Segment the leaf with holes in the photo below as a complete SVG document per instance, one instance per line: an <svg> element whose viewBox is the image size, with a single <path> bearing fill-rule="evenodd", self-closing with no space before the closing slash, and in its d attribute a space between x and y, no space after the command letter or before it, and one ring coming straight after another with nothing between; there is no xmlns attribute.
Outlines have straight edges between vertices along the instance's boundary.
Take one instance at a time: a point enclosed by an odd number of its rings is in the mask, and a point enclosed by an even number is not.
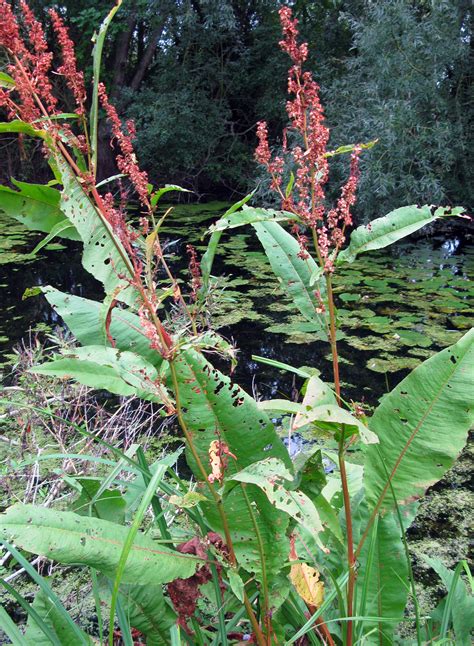
<svg viewBox="0 0 474 646"><path fill-rule="evenodd" d="M308 410L300 415L293 423L293 430L301 428L309 424L319 424L327 430L333 430L337 438L343 428L347 436L351 434L359 434L361 441L365 444L374 444L378 442L378 438L376 434L370 430L358 419L348 411L334 404L326 404L317 406ZM325 396L330 398L330 393Z"/></svg>
<svg viewBox="0 0 474 646"><path fill-rule="evenodd" d="M47 557L65 565L86 565L94 568L113 579L129 528L99 518L80 516L74 513L61 511L30 505L16 504L0 516L0 536L28 552ZM172 551L143 534L139 533L134 540L124 571L123 579L124 583L154 584L166 583L178 578L187 578L193 575L197 567L203 564L202 560Z"/></svg>
<svg viewBox="0 0 474 646"><path fill-rule="evenodd" d="M0 211L20 222L31 230L41 231L50 234L55 230L60 237L75 240L80 240L79 234L65 217L60 207L60 192L49 186L13 181L18 190L14 190L0 185ZM69 227L63 229L66 223Z"/></svg>
<svg viewBox="0 0 474 646"><path fill-rule="evenodd" d="M232 476L228 481L236 481L255 485L263 491L272 505L289 515L293 519L311 532L320 548L326 550L318 536L324 529L318 511L308 496L300 491L291 491L286 489L282 481L292 481L293 477L280 460L273 458L269 458L252 464Z"/></svg>
<svg viewBox="0 0 474 646"><path fill-rule="evenodd" d="M414 205L397 208L385 216L372 221L367 225L362 225L351 233L349 246L338 255L337 264L345 262L353 262L358 254L371 250L383 248L411 234L441 217L450 216L460 216L464 211L463 207L447 208L438 208L426 205L420 207Z"/></svg>
<svg viewBox="0 0 474 646"><path fill-rule="evenodd" d="M94 206L76 177L69 167L61 157L56 157L57 166L62 178L63 188L60 207L64 214L77 230L84 245L82 263L85 269L104 285L104 289L107 294L117 292L119 300L131 305L135 305L137 298L137 291L127 282L134 278L134 271L130 260L122 244L103 215Z"/></svg>
<svg viewBox="0 0 474 646"><path fill-rule="evenodd" d="M105 389L114 394L125 396L135 395L139 398L160 403L169 403L169 398L165 388L160 382L157 369L137 354L108 347L98 346L85 346L76 348L73 352L68 351L69 357L52 361L30 369L31 372L64 379L73 379L82 384L97 389Z"/></svg>
<svg viewBox="0 0 474 646"><path fill-rule="evenodd" d="M210 364L201 353L190 349L179 353L173 361L176 373L176 386L182 411L182 417L207 476L211 471L208 452L211 442L220 439L235 457L226 456L226 479L255 461L271 457L278 458L287 470L293 469L286 449L265 412L261 411L253 398ZM257 486L249 485L246 489L246 496L238 485L225 497L224 506L237 558L241 566L249 572L255 572L261 578L261 566L254 522L257 527L261 538L266 560L267 574L271 579L279 573L288 553L289 545L285 533L288 522L288 516L271 505L266 496ZM222 534L223 527L217 506L212 502L202 504L202 510L213 530ZM197 479L202 481L203 476L188 445L186 450L187 460ZM206 489L202 488L200 493L206 493Z"/></svg>
<svg viewBox="0 0 474 646"><path fill-rule="evenodd" d="M101 322L100 315L102 304L98 302L64 293L52 287L48 286L41 288L50 304L82 345L109 345L104 328ZM162 358L156 350L150 348L150 341L146 336L137 315L125 309L116 307L112 312L109 331L117 349L124 351L131 351L139 355L158 368L162 363Z"/></svg>
<svg viewBox="0 0 474 646"><path fill-rule="evenodd" d="M465 444L468 432L474 422L474 328L452 346L433 356L418 367L391 392L384 397L369 422L370 429L379 439L379 444L365 447L364 478L367 500L371 506L380 505L382 509L391 508L393 504L386 475L391 473L391 482L400 505L424 495L426 489L441 479L457 457Z"/></svg>

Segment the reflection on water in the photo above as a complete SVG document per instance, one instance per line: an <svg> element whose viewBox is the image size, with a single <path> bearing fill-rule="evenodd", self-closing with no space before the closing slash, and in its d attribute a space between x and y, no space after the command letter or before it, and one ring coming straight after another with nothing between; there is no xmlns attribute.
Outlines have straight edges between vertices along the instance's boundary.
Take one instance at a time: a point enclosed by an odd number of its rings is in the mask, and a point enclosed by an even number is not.
<svg viewBox="0 0 474 646"><path fill-rule="evenodd" d="M339 344L342 376L346 398L374 404L387 388L392 388L404 374L436 351L456 341L473 322L472 299L473 295L474 257L465 229L453 223L446 238L439 234L431 238L397 244L390 251L369 254L352 264L343 267L335 279L338 312L345 334ZM307 330L307 324L295 312L292 304L279 289L265 256L250 229L237 229L224 236L216 259L215 274L224 277L214 320L223 335L235 341L239 349L239 363L235 377L242 385L263 397L291 397L293 390L301 385L301 380L253 361L252 355L258 355L299 366L318 367L324 380L332 380L329 346ZM8 256L3 253L4 264L0 263L0 352L7 353L31 327L41 322L55 325L58 317L41 296L21 301L22 295L27 287L49 284L68 292L98 300L103 296L101 286L81 269L79 252L72 242L67 247L46 251L35 261L24 255L35 246L39 236L22 233L20 225L15 225L13 238L4 235L1 239L8 239ZM163 230L163 244L172 266L185 279L187 260L185 246L189 241L202 253L208 240L201 238L208 227L224 210L225 204L176 207Z"/></svg>

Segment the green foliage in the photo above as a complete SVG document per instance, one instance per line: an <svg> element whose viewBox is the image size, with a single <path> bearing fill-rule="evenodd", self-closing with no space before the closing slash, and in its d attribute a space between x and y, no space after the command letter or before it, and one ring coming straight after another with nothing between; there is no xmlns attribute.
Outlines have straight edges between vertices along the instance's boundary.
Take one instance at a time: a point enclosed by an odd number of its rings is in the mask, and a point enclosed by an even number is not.
<svg viewBox="0 0 474 646"><path fill-rule="evenodd" d="M365 486L368 500L371 506L377 505L382 509L389 509L394 504L388 492L387 474L393 474L390 481L399 504L403 505L422 496L426 489L440 479L451 465L466 442L467 433L473 422L470 400L474 386L474 376L471 368L474 350L474 330L471 330L454 345L433 356L417 368L387 395L383 399L370 421L370 428L378 436L380 445L365 448Z"/></svg>
<svg viewBox="0 0 474 646"><path fill-rule="evenodd" d="M110 577L114 576L119 560L123 545L128 534L128 528L98 518L81 516L71 512L61 512L31 505L18 504L9 509L1 518L0 530L4 539L10 539L18 546L27 551L45 555L64 564L80 564L90 566ZM165 583L178 577L187 578L193 574L200 563L199 559L184 555L177 558L171 550L164 546L157 546L155 541L140 533L135 539L123 573L122 580L127 583L154 584Z"/></svg>
<svg viewBox="0 0 474 646"><path fill-rule="evenodd" d="M420 207L413 205L399 208L383 217L375 219L368 226L360 226L351 233L349 246L338 255L338 262L352 262L357 255L366 251L379 249L390 245L442 217L451 215L456 216L462 214L465 209L461 207L445 209L426 206Z"/></svg>
<svg viewBox="0 0 474 646"><path fill-rule="evenodd" d="M83 266L104 285L105 299L101 304L44 287L46 296L82 345L29 372L158 403L163 415L174 415L182 433L187 463L197 484L195 491L172 470L181 450L148 464L144 451L134 444L124 451L89 430L87 417L67 424L113 454L114 460L82 453L36 456L26 463L65 457L94 461L109 469L101 478L85 479L63 474L65 483L79 493L68 510L65 502L51 507L17 503L0 516L3 545L43 591L31 606L13 589L13 597L29 614L26 639L56 643L91 643L91 638L74 623L47 582L16 548L66 565L90 568L99 624L103 634L97 573L103 575L109 614L108 641L112 646L116 620L125 644L133 644L132 627L139 629L151 645L179 644L181 625L192 642L226 644L242 621L259 646L282 642L289 645L305 634L310 642L337 640L352 646L355 632L366 643L394 644L393 630L403 618L411 575L402 525L413 518L417 501L449 468L463 446L473 418L473 331L420 365L381 402L370 419L358 404L344 402L339 372L337 319L333 295L332 268L325 263L314 227L317 263L281 225L289 213L245 207L248 195L214 225L204 261L203 281L196 263L191 263L190 293L173 275L163 252L155 207L164 190L140 196L153 229L114 225L95 185L90 187L60 140L43 136L62 186L60 200L56 189L19 184L20 191L0 190L11 214L51 234L74 229L83 243ZM222 232L248 223L254 228L279 284L304 319L297 329L315 332L332 347L334 389L317 376L315 368L294 368L271 358L264 361L304 378L301 401L258 402L211 361L212 354L234 357L228 343L205 326L213 260ZM200 109L210 107L198 85L203 72L214 79L222 103L201 129L193 126L199 108L189 99L185 113L196 141L189 151L191 165L196 154L217 158L230 106L221 57L237 55L240 44L232 40L241 28L232 4L211 3L183 12L181 5L163 19L149 37L153 48L159 37L165 66L150 92L164 85L169 90L156 98L174 112L190 91L185 83L177 89L171 61L179 50L183 79L192 74ZM352 261L362 251L383 248L447 213L442 209L404 207L355 231L341 260ZM449 590L440 621L440 635L447 638L451 625L464 642L469 628L454 603L467 610L472 605L460 583L460 566L453 574L432 562ZM318 443L294 463L266 410L296 414L281 422L289 434L308 426ZM101 30L95 47L91 145L84 160L92 177L98 152L97 85L105 28ZM167 162L174 171L172 142L181 146L174 122L157 143L145 125L152 115L137 101L131 111L138 110L139 132L147 137L155 159L162 145L169 146ZM323 578L327 598L309 603L295 580L295 567L300 577ZM123 151L136 186L135 154ZM18 633L7 617L0 615L8 634L18 641ZM46 223L37 224L40 195L46 205ZM15 124L12 130L37 135L31 124ZM49 400L36 414L55 419ZM413 330L398 335L407 346L413 344ZM240 16L252 35L255 16ZM324 473L324 458L335 465L335 474ZM134 32L138 14L128 14L130 33ZM349 304L355 298L343 292L340 299ZM319 12L307 8L308 21ZM290 178L286 191L289 198L294 181ZM150 7L140 2L139 15ZM310 628L317 620L318 638ZM231 44L222 49L224 34ZM169 46L179 33L177 48ZM376 318L367 308L364 317ZM418 613L417 640L421 643Z"/></svg>

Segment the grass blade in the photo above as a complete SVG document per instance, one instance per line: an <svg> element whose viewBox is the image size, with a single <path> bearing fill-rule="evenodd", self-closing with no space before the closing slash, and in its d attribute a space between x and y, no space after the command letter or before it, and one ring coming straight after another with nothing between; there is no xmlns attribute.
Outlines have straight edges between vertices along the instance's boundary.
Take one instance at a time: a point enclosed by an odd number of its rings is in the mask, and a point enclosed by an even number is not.
<svg viewBox="0 0 474 646"><path fill-rule="evenodd" d="M56 635L46 624L41 617L32 606L12 586L4 580L0 579L1 583L10 594L15 598L17 602L32 618L43 633L53 646L62 646L61 643ZM22 637L21 645L24 646L25 642L24 638Z"/></svg>
<svg viewBox="0 0 474 646"><path fill-rule="evenodd" d="M3 607L4 606L0 606L0 627L7 636L11 641L13 646L24 646L24 638L22 634L16 625Z"/></svg>
<svg viewBox="0 0 474 646"><path fill-rule="evenodd" d="M83 635L61 603L59 599L47 582L34 568L24 556L13 546L6 541L0 538L0 543L2 543L11 554L16 561L24 568L27 573L40 587L49 598L56 608L63 619L69 626L71 630L76 636L77 640L76 644L88 644Z"/></svg>
<svg viewBox="0 0 474 646"><path fill-rule="evenodd" d="M110 613L110 620L109 645L113 646L113 630L115 611L117 604L120 584L128 557L134 541L145 514L151 502L159 483L165 474L169 464L164 463L156 465L158 466L150 481L144 494L129 531L122 550L113 586Z"/></svg>
<svg viewBox="0 0 474 646"><path fill-rule="evenodd" d="M92 165L94 172L97 167L98 111L98 86L100 79L100 71L101 67L102 53L106 35L109 25L122 3L122 0L117 0L116 4L105 18L100 27L98 34L95 35L95 43L93 51L93 88L90 115L91 151L92 149Z"/></svg>

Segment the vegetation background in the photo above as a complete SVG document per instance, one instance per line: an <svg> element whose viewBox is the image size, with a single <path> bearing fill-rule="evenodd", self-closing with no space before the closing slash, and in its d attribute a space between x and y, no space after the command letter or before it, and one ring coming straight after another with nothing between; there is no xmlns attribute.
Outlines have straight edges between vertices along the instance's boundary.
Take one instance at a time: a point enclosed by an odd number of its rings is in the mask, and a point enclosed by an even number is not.
<svg viewBox="0 0 474 646"><path fill-rule="evenodd" d="M418 202L463 204L472 208L473 165L469 163L468 147L472 146L474 123L472 5L469 0L387 0L378 3L365 0L298 0L292 4L304 40L308 41L311 54L310 65L320 86L328 120L332 127L330 147L378 138L380 143L364 155L357 210L359 217L370 219L402 204ZM193 189L203 201L212 197L233 198L255 186L255 127L258 119L268 120L272 142L286 124L285 99L286 56L274 46L280 37L276 0L136 0L124 2L109 32L103 77L122 116L136 119L138 138L136 144L141 163L154 183L174 182ZM90 60L93 32L111 6L110 0L63 0L61 9L78 49L79 62L91 75ZM30 180L39 181L34 153L9 143L9 135L2 136L4 160L0 165L1 182L6 183L11 176L24 179L30 166ZM101 171L105 178L114 173L113 156L107 133L103 132ZM30 3L39 18L56 2L37 0ZM339 186L341 175L336 170L333 174L334 186ZM261 185L261 197L266 197L265 184ZM25 146L39 147L37 143L25 142Z"/></svg>

